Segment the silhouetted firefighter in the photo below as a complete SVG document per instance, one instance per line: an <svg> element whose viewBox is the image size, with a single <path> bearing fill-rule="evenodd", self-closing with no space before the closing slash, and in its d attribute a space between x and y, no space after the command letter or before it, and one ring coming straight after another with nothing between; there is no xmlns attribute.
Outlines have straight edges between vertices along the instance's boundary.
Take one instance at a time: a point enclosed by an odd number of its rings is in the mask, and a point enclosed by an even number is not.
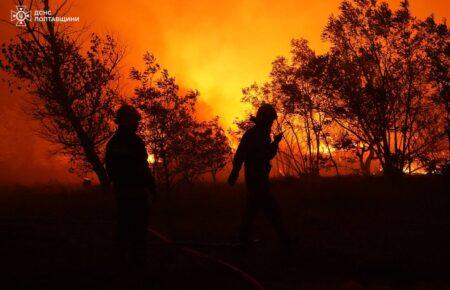
<svg viewBox="0 0 450 290"><path fill-rule="evenodd" d="M242 164L245 163L245 179L248 192L245 209L241 226L239 237L242 243L246 244L250 241L253 219L261 208L273 224L282 242L286 249L290 249L290 240L288 235L284 228L277 203L269 187L269 175L271 168L270 162L275 156L278 149L278 145L282 138L282 133L276 135L272 143L270 136L272 124L276 120L277 116L275 109L270 104L264 104L258 109L256 117L251 118L255 125L244 133L234 157L233 164L233 168L228 179L229 185L234 185L237 181Z"/></svg>
<svg viewBox="0 0 450 290"><path fill-rule="evenodd" d="M150 194L156 195L155 181L149 169L147 158L148 157L144 142L136 133L141 117L137 110L133 107L129 105L124 105L117 111L116 120L118 127L117 131L109 141L106 148L106 168L115 190L117 202L117 229L119 248L119 255L133 267L140 267L145 266L146 254L146 243L148 220L148 200Z"/></svg>

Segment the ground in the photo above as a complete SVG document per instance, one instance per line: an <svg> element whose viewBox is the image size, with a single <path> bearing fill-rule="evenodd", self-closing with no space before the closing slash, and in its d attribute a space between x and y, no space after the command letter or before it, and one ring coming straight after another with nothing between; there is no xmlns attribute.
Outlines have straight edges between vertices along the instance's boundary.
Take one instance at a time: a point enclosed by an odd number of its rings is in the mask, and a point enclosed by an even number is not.
<svg viewBox="0 0 450 290"><path fill-rule="evenodd" d="M283 217L294 241L294 252L290 255L283 254L270 225L263 217L259 217L255 225L255 237L261 241L246 249L234 246L244 200L244 187L240 185L231 188L223 184L182 186L179 191L164 196L152 206L150 220L151 228L174 240L176 244L168 244L151 233L148 245L149 258L148 267L143 273L129 272L114 259L114 200L112 195L95 188L77 188L61 186L32 187L4 186L0 197L0 289L255 289L254 285L240 273L217 263L217 259L229 263L252 277L266 289L450 289L450 246L450 195L448 191L448 181L437 177L413 177L396 180L376 178L345 177L273 181L273 189L283 211ZM187 252L183 247L205 253L208 258Z"/></svg>

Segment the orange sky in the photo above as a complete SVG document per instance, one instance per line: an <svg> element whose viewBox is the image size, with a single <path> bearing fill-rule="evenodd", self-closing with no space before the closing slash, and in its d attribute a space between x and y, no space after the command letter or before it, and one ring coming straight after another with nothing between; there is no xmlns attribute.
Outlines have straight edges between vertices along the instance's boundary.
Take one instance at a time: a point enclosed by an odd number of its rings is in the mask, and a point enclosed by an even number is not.
<svg viewBox="0 0 450 290"><path fill-rule="evenodd" d="M81 22L91 26L91 30L102 33L113 32L127 48L127 55L123 62L124 70L128 71L129 67L141 65L140 58L145 51L153 52L161 64L175 76L182 87L195 88L200 91L201 112L211 109L211 114L221 116L222 124L229 127L234 119L242 114L244 107L240 102L242 88L252 83L266 81L273 59L279 55L286 55L289 51L289 41L295 37L303 37L309 40L312 47L319 52L327 50L327 45L321 41L320 35L329 15L336 12L340 1L336 0L239 1L235 0L223 1L199 0L115 0L105 1L83 0L72 0L73 6L69 15L81 17ZM422 18L434 12L438 19L450 18L450 2L442 0L411 0L411 5L414 14ZM14 105L19 116L18 96L9 94L4 85L0 85L0 113L4 111L6 105ZM10 11L14 6L14 1L2 0L0 4L0 18L8 20ZM0 24L1 33L0 42L4 42L11 38L13 31L5 24ZM29 135L29 125L23 125L20 130L14 129L16 135L22 132ZM8 133L1 133L4 140L2 148L8 145ZM124 79L125 90L131 90L132 86ZM2 118L12 117L14 113L2 114ZM387 1L395 6L401 1Z"/></svg>
<svg viewBox="0 0 450 290"><path fill-rule="evenodd" d="M326 44L321 41L320 34L330 14L336 12L340 0L238 1L213 1L209 0L195 1L148 1L136 0L107 2L82 0L76 2L72 13L79 14L83 19L91 21L95 29L117 32L128 48L127 65L138 65L142 53L147 50L152 51L163 65L167 67L183 86L199 89L202 100L212 107L213 113L221 117L225 125L230 125L235 117L240 115L242 108L240 103L241 89L255 81L260 82L265 80L270 70L272 60L279 55L286 55L289 51L289 42L294 37L303 37L309 40L313 48L320 52L326 50ZM435 11L438 18L450 17L450 2L441 0L411 1L414 13L422 17ZM390 1L394 5L398 5L399 1Z"/></svg>

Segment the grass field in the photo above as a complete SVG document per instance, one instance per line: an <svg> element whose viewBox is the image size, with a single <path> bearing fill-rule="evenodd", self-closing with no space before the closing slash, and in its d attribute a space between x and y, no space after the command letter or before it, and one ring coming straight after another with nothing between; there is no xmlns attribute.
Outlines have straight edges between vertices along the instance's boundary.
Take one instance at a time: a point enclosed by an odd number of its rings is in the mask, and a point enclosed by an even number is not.
<svg viewBox="0 0 450 290"><path fill-rule="evenodd" d="M252 285L237 274L211 260L186 254L178 248L181 244L231 263L254 277L267 289L450 289L450 196L448 192L448 181L435 177L412 177L399 180L376 178L343 177L312 179L273 181L273 189L282 208L284 220L294 240L294 253L290 256L283 255L270 225L262 216L255 224L255 236L262 241L245 250L227 245L235 240L245 198L243 185L232 188L225 185L201 185L184 186L178 191L162 197L152 208L150 219L151 227L177 241L180 245L168 245L151 234L149 240L149 265L145 274L127 273L114 260L114 200L112 196L95 188L71 188L60 186L34 187L2 187L0 199L0 280L0 289L252 289Z"/></svg>

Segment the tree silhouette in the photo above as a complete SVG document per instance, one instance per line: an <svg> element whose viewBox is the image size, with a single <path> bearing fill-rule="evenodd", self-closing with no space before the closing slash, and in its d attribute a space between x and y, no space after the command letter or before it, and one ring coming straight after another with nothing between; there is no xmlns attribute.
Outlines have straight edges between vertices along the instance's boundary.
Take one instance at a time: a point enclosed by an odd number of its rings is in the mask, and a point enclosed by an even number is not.
<svg viewBox="0 0 450 290"><path fill-rule="evenodd" d="M217 119L207 122L199 122L195 120L194 115L198 92L191 90L182 95L174 77L170 76L166 69L162 69L152 54L148 53L144 55L145 69L140 71L133 67L130 75L133 80L138 82L135 92L134 105L143 112L143 121L140 131L155 161L152 165L157 179L164 185L167 191L171 191L174 181L181 179L190 182L203 173L210 172L215 176L216 171L224 166L230 152L226 136L218 124Z"/></svg>
<svg viewBox="0 0 450 290"><path fill-rule="evenodd" d="M429 44L430 32L410 13L408 1L402 1L400 9L393 12L385 2L380 3L375 0L342 1L339 15L331 17L323 34L324 39L330 41L332 46L327 58L326 72L324 74L323 86L329 91L327 112L337 122L349 132L375 151L385 174L400 174L404 171L413 172L412 163L426 160L428 156L439 149L439 143L443 135L443 122L442 113L432 101L440 94L428 77L434 69L428 50L432 49Z"/></svg>
<svg viewBox="0 0 450 290"><path fill-rule="evenodd" d="M444 137L449 138L450 47L449 32L445 23L436 23L432 16L422 22L411 15L408 1L402 1L398 11L392 11L387 3L374 0L344 0L340 6L340 13L336 16L331 16L323 32L323 39L330 42L331 48L327 54L316 55L304 39L294 39L291 43L291 58L279 57L273 62L270 81L260 86L255 84L243 90L243 100L255 108L263 102L272 103L280 114L279 130L286 133L276 162L282 171L317 175L320 168L327 164L338 168L334 155L346 158L346 152L352 152L358 161L362 174L369 175L372 160L378 160L385 174L396 174L411 173L423 169L433 172L437 165L449 158ZM248 126L244 121L237 125Z"/></svg>
<svg viewBox="0 0 450 290"><path fill-rule="evenodd" d="M3 58L0 67L13 76L15 80L11 85L18 89L25 88L32 98L30 115L41 123L40 133L44 138L57 145L58 152L69 156L75 167L80 170L93 170L102 185L108 185L108 178L100 157L103 143L111 136L110 119L112 115L112 109L117 96L116 82L118 78L117 67L123 55L123 50L119 49L114 39L108 35L103 39L93 33L90 37L90 42L86 50L80 40L80 34L67 25L49 21L45 22L26 22L26 26L19 31L16 38L10 42L2 45L2 52ZM36 10L54 11L52 16L57 17L64 7L65 1L62 6L50 9L49 0L45 0L35 4Z"/></svg>
<svg viewBox="0 0 450 290"><path fill-rule="evenodd" d="M445 116L445 129L447 136L447 140L448 150L444 160L448 167L450 163L448 153L450 153L450 33L445 23L436 23L435 19L431 15L422 23L422 27L426 30L428 39L426 43L427 47L425 49L431 61L431 71L429 75L429 79L433 83L433 87L436 88L435 101Z"/></svg>
<svg viewBox="0 0 450 290"><path fill-rule="evenodd" d="M215 117L214 119L207 122L203 122L201 127L203 128L201 134L198 134L199 138L199 143L197 143L201 155L199 160L201 160L205 169L205 173L210 173L215 184L216 182L216 176L218 171L225 167L225 166L230 159L232 153L228 138L219 123L219 118Z"/></svg>
<svg viewBox="0 0 450 290"><path fill-rule="evenodd" d="M216 175L218 171L224 167L231 157L231 149L225 133L218 123L218 117L208 122L192 122L192 127L185 131L186 135L183 141L183 145L184 151L178 155L180 170L185 181L191 182L201 174L210 173L215 184L216 182Z"/></svg>

